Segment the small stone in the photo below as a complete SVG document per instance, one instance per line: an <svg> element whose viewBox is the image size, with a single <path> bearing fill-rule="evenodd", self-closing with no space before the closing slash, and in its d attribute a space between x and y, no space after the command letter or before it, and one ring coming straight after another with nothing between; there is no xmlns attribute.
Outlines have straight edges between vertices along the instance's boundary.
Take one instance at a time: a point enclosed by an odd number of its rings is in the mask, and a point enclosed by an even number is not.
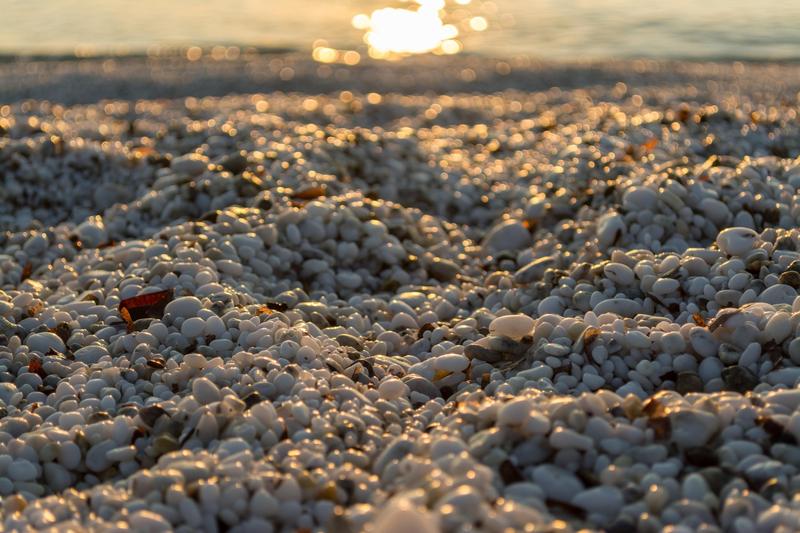
<svg viewBox="0 0 800 533"><path fill-rule="evenodd" d="M779 283L785 285L789 286L795 289L795 290L800 289L800 272L790 270L782 273L779 277Z"/></svg>
<svg viewBox="0 0 800 533"><path fill-rule="evenodd" d="M690 331L690 343L695 352L702 357L712 357L717 355L718 349L718 343L707 329L696 327Z"/></svg>
<svg viewBox="0 0 800 533"><path fill-rule="evenodd" d="M195 379L192 383L192 392L198 402L204 405L214 402L219 401L221 398L220 392L217 386L207 378L203 377Z"/></svg>
<svg viewBox="0 0 800 533"><path fill-rule="evenodd" d="M168 532L173 530L171 525L163 516L151 511L142 509L131 514L128 520L131 528L136 531L151 533L155 533Z"/></svg>
<svg viewBox="0 0 800 533"><path fill-rule="evenodd" d="M411 391L421 394L429 398L436 398L441 396L441 393L437 387L429 380L421 376L415 375L408 375L401 380L408 386Z"/></svg>
<svg viewBox="0 0 800 533"><path fill-rule="evenodd" d="M605 313L611 313L626 317L632 317L641 312L641 304L631 299L617 297L601 301L596 305L594 307L593 311L598 316Z"/></svg>
<svg viewBox="0 0 800 533"><path fill-rule="evenodd" d="M91 217L76 227L75 232L78 239L84 247L91 248L95 248L108 241L108 233L101 216Z"/></svg>
<svg viewBox="0 0 800 533"><path fill-rule="evenodd" d="M533 471L533 480L546 494L548 498L558 501L569 503L575 498L575 496L584 490L584 485L578 478L569 472L554 465L546 464L535 467Z"/></svg>
<svg viewBox="0 0 800 533"><path fill-rule="evenodd" d="M174 299L165 306L165 314L169 314L174 318L180 317L185 318L193 317L197 315L198 311L203 308L202 302L197 298L193 296L185 296Z"/></svg>
<svg viewBox="0 0 800 533"><path fill-rule="evenodd" d="M191 176L199 175L206 170L209 162L208 158L200 154L194 153L190 153L177 157L172 160L170 165L173 171L178 174L185 174Z"/></svg>
<svg viewBox="0 0 800 533"><path fill-rule="evenodd" d="M531 235L527 228L518 221L514 220L508 220L490 229L483 240L482 246L485 251L490 254L510 250L517 250L528 246L531 242Z"/></svg>
<svg viewBox="0 0 800 533"><path fill-rule="evenodd" d="M680 283L678 280L669 278L660 278L655 281L652 286L651 292L656 295L665 296L674 294L680 287Z"/></svg>
<svg viewBox="0 0 800 533"><path fill-rule="evenodd" d="M439 281L444 282L452 281L461 272L461 268L454 262L446 259L435 258L428 268L428 271L433 278Z"/></svg>
<svg viewBox="0 0 800 533"><path fill-rule="evenodd" d="M618 286L627 286L632 284L635 279L634 271L626 265L621 263L609 263L604 266L604 274Z"/></svg>
<svg viewBox="0 0 800 533"><path fill-rule="evenodd" d="M515 283L522 284L528 284L542 278L546 270L555 264L555 259L551 256L546 256L534 260L521 268L515 273L514 278Z"/></svg>
<svg viewBox="0 0 800 533"><path fill-rule="evenodd" d="M104 356L108 355L108 351L103 346L97 345L90 345L79 349L74 352L74 356L76 360L90 365L98 362Z"/></svg>
<svg viewBox="0 0 800 533"><path fill-rule="evenodd" d="M34 333L28 336L26 340L26 344L31 350L42 354L46 354L52 350L58 353L63 353L65 349L65 345L62 339L54 333L48 332L43 332L39 333Z"/></svg>
<svg viewBox="0 0 800 533"><path fill-rule="evenodd" d="M336 337L336 341L343 346L348 346L359 350L363 350L363 345L362 341L352 335L346 334L341 334Z"/></svg>
<svg viewBox="0 0 800 533"><path fill-rule="evenodd" d="M688 371L683 371L678 374L676 382L676 391L683 395L692 393L703 392L704 386L702 381L696 372Z"/></svg>
<svg viewBox="0 0 800 533"><path fill-rule="evenodd" d="M224 169L234 174L240 174L247 168L248 162L246 155L242 153L236 153L224 156L219 163Z"/></svg>
<svg viewBox="0 0 800 533"><path fill-rule="evenodd" d="M46 234L42 233L36 233L29 238L23 245L23 251L30 257L36 257L44 253L49 245L49 240Z"/></svg>
<svg viewBox="0 0 800 533"><path fill-rule="evenodd" d="M201 336L206 327L206 321L199 317L192 317L185 320L184 321L181 326L181 332L183 336L189 339L195 338Z"/></svg>
<svg viewBox="0 0 800 533"><path fill-rule="evenodd" d="M719 422L713 414L700 410L699 409L680 409L669 413L671 428L672 441L682 448L698 447L705 445L716 432L719 426Z"/></svg>
<svg viewBox="0 0 800 533"><path fill-rule="evenodd" d="M594 447L592 439L580 434L570 428L557 427L552 432L548 440L551 447L558 449L576 449L584 451L589 451Z"/></svg>
<svg viewBox="0 0 800 533"><path fill-rule="evenodd" d="M374 525L374 530L386 533L436 533L440 531L439 525L434 515L428 511L424 507L416 506L407 498L396 496L380 512Z"/></svg>
<svg viewBox="0 0 800 533"><path fill-rule="evenodd" d="M758 297L758 301L773 305L782 304L786 304L791 305L798 296L797 290L791 286L778 283L764 290Z"/></svg>
<svg viewBox="0 0 800 533"><path fill-rule="evenodd" d="M575 495L571 502L575 506L583 509L589 513L601 515L611 518L616 517L625 502L623 494L618 488L611 486L600 486L582 491Z"/></svg>
<svg viewBox="0 0 800 533"><path fill-rule="evenodd" d="M656 191L646 186L635 186L627 190L623 196L623 206L628 212L650 211L655 209L658 203L658 195Z"/></svg>
<svg viewBox="0 0 800 533"><path fill-rule="evenodd" d="M37 470L33 463L25 459L15 459L8 467L7 475L12 480L25 482L34 481L37 477Z"/></svg>
<svg viewBox="0 0 800 533"><path fill-rule="evenodd" d="M735 347L729 344L721 343L718 350L718 355L722 363L729 366L737 363L741 357L740 351Z"/></svg>
<svg viewBox="0 0 800 533"><path fill-rule="evenodd" d="M725 389L744 394L744 393L753 389L759 384L758 377L749 370L740 366L732 366L722 370L722 381L725 382Z"/></svg>
<svg viewBox="0 0 800 533"><path fill-rule="evenodd" d="M394 400L408 393L408 386L400 380L396 378L390 378L383 381L378 388L379 393L381 398L389 400Z"/></svg>
<svg viewBox="0 0 800 533"><path fill-rule="evenodd" d="M500 408L497 417L497 424L503 426L518 426L527 420L531 412L532 408L531 402L526 399L517 399L506 403Z"/></svg>
<svg viewBox="0 0 800 533"><path fill-rule="evenodd" d="M465 370L469 366L470 362L469 358L464 355L455 353L449 353L451 354L446 354L436 357L433 361L433 367L437 370L452 372L460 372Z"/></svg>
<svg viewBox="0 0 800 533"><path fill-rule="evenodd" d="M722 251L731 256L743 256L755 248L758 238L758 234L751 229L743 227L734 227L723 230L719 233L716 240L716 244Z"/></svg>
<svg viewBox="0 0 800 533"><path fill-rule="evenodd" d="M531 333L535 324L535 320L526 315L519 314L515 315L508 315L500 317L494 319L489 326L490 332L496 335L500 335L515 339L519 339Z"/></svg>
<svg viewBox="0 0 800 533"><path fill-rule="evenodd" d="M605 250L614 245L627 231L627 227L622 217L618 214L614 212L610 212L599 219L597 225L597 232L598 244L601 250Z"/></svg>

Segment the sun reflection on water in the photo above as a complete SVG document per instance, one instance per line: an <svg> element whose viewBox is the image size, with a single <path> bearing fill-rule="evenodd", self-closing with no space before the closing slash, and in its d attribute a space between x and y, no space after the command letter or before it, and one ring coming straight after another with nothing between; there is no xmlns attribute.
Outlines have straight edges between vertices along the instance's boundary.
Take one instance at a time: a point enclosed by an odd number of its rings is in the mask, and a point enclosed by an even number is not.
<svg viewBox="0 0 800 533"><path fill-rule="evenodd" d="M439 50L444 52L448 49L457 52L460 47L457 42L444 44L449 41L454 41L460 32L453 24L445 24L441 16L445 6L444 0L416 0L418 8L411 9L386 7L373 11L365 27L358 28L363 25L362 19L353 22L358 24L357 28L366 30L364 38L369 50L369 55L374 58L385 59L395 55L420 54Z"/></svg>
<svg viewBox="0 0 800 533"><path fill-rule="evenodd" d="M363 39L366 46L366 52L371 58L394 60L411 55L430 53L445 55L457 54L463 50L462 34L485 31L489 26L489 21L483 16L476 15L466 8L473 0L403 0L409 6L399 7L384 7L376 9L369 14L359 13L352 17L351 24L355 29L364 32ZM329 47L327 42L319 40L314 43L312 57L317 61L323 63L341 63L351 65L357 64L361 59L361 54L354 50L340 50Z"/></svg>

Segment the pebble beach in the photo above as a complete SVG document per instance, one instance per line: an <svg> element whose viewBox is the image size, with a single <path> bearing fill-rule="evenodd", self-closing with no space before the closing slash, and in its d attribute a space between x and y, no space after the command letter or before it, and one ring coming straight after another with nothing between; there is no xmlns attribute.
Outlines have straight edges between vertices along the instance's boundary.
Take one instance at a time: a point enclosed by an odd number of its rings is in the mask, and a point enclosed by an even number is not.
<svg viewBox="0 0 800 533"><path fill-rule="evenodd" d="M800 530L800 74L795 64L632 61L573 63L422 57L395 64L321 65L295 55L269 54L223 60L131 57L64 61L22 60L0 63L0 525L3 531L351 532L400 533L544 531L788 532Z"/></svg>

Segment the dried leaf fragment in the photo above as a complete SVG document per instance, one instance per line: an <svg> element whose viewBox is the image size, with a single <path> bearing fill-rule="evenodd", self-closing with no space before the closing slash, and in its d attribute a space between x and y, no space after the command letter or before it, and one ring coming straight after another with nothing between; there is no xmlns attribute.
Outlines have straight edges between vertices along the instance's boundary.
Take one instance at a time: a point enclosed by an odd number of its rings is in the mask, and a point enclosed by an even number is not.
<svg viewBox="0 0 800 533"><path fill-rule="evenodd" d="M128 324L128 331L133 331L133 323L137 320L145 318L162 318L165 307L172 299L173 291L169 289L129 298L121 301L119 305L119 310L121 318Z"/></svg>

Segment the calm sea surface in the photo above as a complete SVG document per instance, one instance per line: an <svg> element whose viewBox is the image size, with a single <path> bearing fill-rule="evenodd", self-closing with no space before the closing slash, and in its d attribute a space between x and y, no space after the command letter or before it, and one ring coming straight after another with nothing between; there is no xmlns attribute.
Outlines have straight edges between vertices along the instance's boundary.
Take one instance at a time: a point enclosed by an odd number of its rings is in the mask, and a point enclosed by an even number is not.
<svg viewBox="0 0 800 533"><path fill-rule="evenodd" d="M286 48L311 51L315 45L367 54L372 47L380 57L397 48L401 51L435 49L440 53L466 52L506 57L517 55L559 59L626 57L773 59L800 59L800 0L500 0L422 0L418 2L355 0L0 0L0 53L72 53L76 50L135 53L159 47L231 45ZM372 13L383 8L399 8L406 11L384 10L376 17ZM353 17L361 13L360 23L354 28ZM370 46L364 39L371 26Z"/></svg>

